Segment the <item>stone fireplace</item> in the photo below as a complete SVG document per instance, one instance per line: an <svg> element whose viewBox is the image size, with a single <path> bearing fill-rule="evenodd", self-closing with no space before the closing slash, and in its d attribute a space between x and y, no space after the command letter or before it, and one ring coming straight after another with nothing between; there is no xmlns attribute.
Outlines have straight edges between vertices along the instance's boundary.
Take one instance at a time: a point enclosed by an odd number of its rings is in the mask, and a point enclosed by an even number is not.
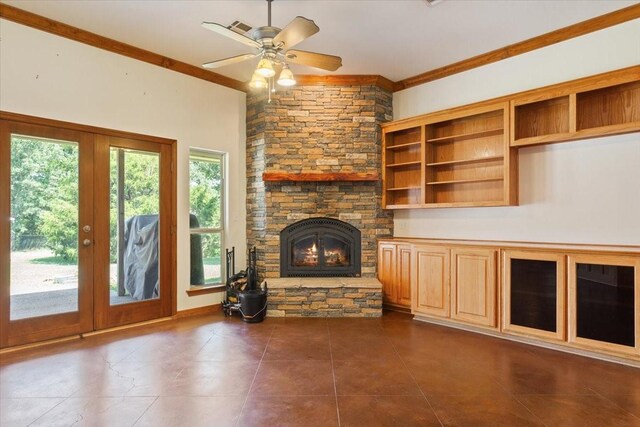
<svg viewBox="0 0 640 427"><path fill-rule="evenodd" d="M352 174L375 176L381 173L381 123L392 120L392 100L391 89L374 83L363 85L302 85L272 93L270 103L265 92L247 94L247 236L249 245L257 247L258 272L261 279L267 279L271 291L276 278L284 277L310 291L310 298L319 298L328 291L315 292L305 276L302 282L293 279L291 274L280 274L283 263L291 264L291 259L281 259L280 232L300 221L326 218L346 223L360 232L360 252L349 254L350 262L360 257L360 277L376 280L377 239L393 236L393 212L381 209L381 180L345 180L334 177ZM293 295L300 289L281 299L290 309L301 315L312 315L319 310L325 310L322 315L339 315L337 313L355 313L355 304L346 304L346 308L336 308L337 304L329 304L322 308L301 301L302 295ZM359 301L360 306L370 309L373 300L377 307L382 303L366 291L358 277L358 283L338 279L339 288L329 292L331 298L349 293L360 299L365 293L367 302ZM287 177L280 180L265 180L265 174L279 174ZM270 312L281 311L279 307L272 307L278 300L269 295ZM316 176L324 174L332 178L307 180L309 174ZM312 262L313 254L309 253L300 263ZM303 265L299 265L295 275L301 277ZM356 280L358 271L349 273ZM313 244L307 250L313 251Z"/></svg>
<svg viewBox="0 0 640 427"><path fill-rule="evenodd" d="M361 277L361 234L359 230L347 223L329 218L313 218L296 222L284 228L280 234L280 277Z"/></svg>

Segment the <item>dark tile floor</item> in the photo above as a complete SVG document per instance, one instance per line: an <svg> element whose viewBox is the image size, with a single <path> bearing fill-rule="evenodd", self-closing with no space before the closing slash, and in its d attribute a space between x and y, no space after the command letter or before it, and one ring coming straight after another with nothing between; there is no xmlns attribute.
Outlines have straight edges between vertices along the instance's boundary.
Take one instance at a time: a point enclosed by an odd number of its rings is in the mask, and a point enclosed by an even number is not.
<svg viewBox="0 0 640 427"><path fill-rule="evenodd" d="M387 312L381 319L269 319L259 324L244 324L237 318L227 319L219 315L168 322L2 356L0 371L0 426L55 426L60 425L113 426L424 426L454 425L469 426L640 426L640 370L410 320L408 315Z"/></svg>

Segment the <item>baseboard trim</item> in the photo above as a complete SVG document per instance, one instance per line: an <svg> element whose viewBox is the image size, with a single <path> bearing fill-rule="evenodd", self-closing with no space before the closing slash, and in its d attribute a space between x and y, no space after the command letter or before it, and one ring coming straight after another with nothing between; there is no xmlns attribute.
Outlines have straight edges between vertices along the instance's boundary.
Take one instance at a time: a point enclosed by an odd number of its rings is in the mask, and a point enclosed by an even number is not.
<svg viewBox="0 0 640 427"><path fill-rule="evenodd" d="M489 336L539 347L562 352L604 361L620 364L637 368L640 368L640 363L633 360L626 359L610 355L592 352L572 347L568 347L547 342L543 342L525 337L520 336L508 335L502 333L468 325L461 324L419 315L414 315L414 320L441 326L448 327Z"/></svg>
<svg viewBox="0 0 640 427"><path fill-rule="evenodd" d="M178 311L173 317L175 319L179 319L189 317L214 314L222 311L222 304L215 304L201 307Z"/></svg>
<svg viewBox="0 0 640 427"><path fill-rule="evenodd" d="M385 310L394 311L408 314L412 314L410 308L401 306L398 306L386 303L383 303L382 307L384 311Z"/></svg>
<svg viewBox="0 0 640 427"><path fill-rule="evenodd" d="M161 323L173 320L173 317L165 317L141 322L140 322L104 329L85 333L81 334L82 338L111 333L120 331L154 324Z"/></svg>
<svg viewBox="0 0 640 427"><path fill-rule="evenodd" d="M68 336L66 337L58 338L32 343L9 347L4 348L0 349L0 355L11 353L18 351L27 350L41 347L49 345L79 340L82 338L80 334Z"/></svg>

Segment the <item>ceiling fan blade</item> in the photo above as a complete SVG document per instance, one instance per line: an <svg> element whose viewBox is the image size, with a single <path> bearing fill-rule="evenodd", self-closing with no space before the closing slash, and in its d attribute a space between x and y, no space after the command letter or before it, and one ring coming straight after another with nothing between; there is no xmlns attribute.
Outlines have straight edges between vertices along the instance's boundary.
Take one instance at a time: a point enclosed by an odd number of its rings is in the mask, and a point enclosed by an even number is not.
<svg viewBox="0 0 640 427"><path fill-rule="evenodd" d="M249 53L248 54L244 54L227 58L206 63L205 62L202 66L205 68L213 69L240 62L250 59L255 58L259 54Z"/></svg>
<svg viewBox="0 0 640 427"><path fill-rule="evenodd" d="M285 53L286 61L293 63L310 66L330 71L334 71L342 66L342 59L337 56L311 52L296 50L290 50Z"/></svg>
<svg viewBox="0 0 640 427"><path fill-rule="evenodd" d="M244 44L253 47L260 48L261 44L254 40L250 38L235 32L220 24L207 22L202 22L202 26L205 28Z"/></svg>
<svg viewBox="0 0 640 427"><path fill-rule="evenodd" d="M282 49L289 49L300 42L318 32L319 28L314 21L298 16L291 21L284 29L273 38L273 46L279 46L282 42Z"/></svg>

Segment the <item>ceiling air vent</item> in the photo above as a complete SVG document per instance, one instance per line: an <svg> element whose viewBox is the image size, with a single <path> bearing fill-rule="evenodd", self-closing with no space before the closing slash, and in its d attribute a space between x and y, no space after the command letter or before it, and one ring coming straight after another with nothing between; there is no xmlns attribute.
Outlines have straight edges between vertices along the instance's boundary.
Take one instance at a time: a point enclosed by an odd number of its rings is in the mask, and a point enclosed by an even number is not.
<svg viewBox="0 0 640 427"><path fill-rule="evenodd" d="M252 28L251 26L247 24L237 20L227 27L227 28L242 35L246 35Z"/></svg>

